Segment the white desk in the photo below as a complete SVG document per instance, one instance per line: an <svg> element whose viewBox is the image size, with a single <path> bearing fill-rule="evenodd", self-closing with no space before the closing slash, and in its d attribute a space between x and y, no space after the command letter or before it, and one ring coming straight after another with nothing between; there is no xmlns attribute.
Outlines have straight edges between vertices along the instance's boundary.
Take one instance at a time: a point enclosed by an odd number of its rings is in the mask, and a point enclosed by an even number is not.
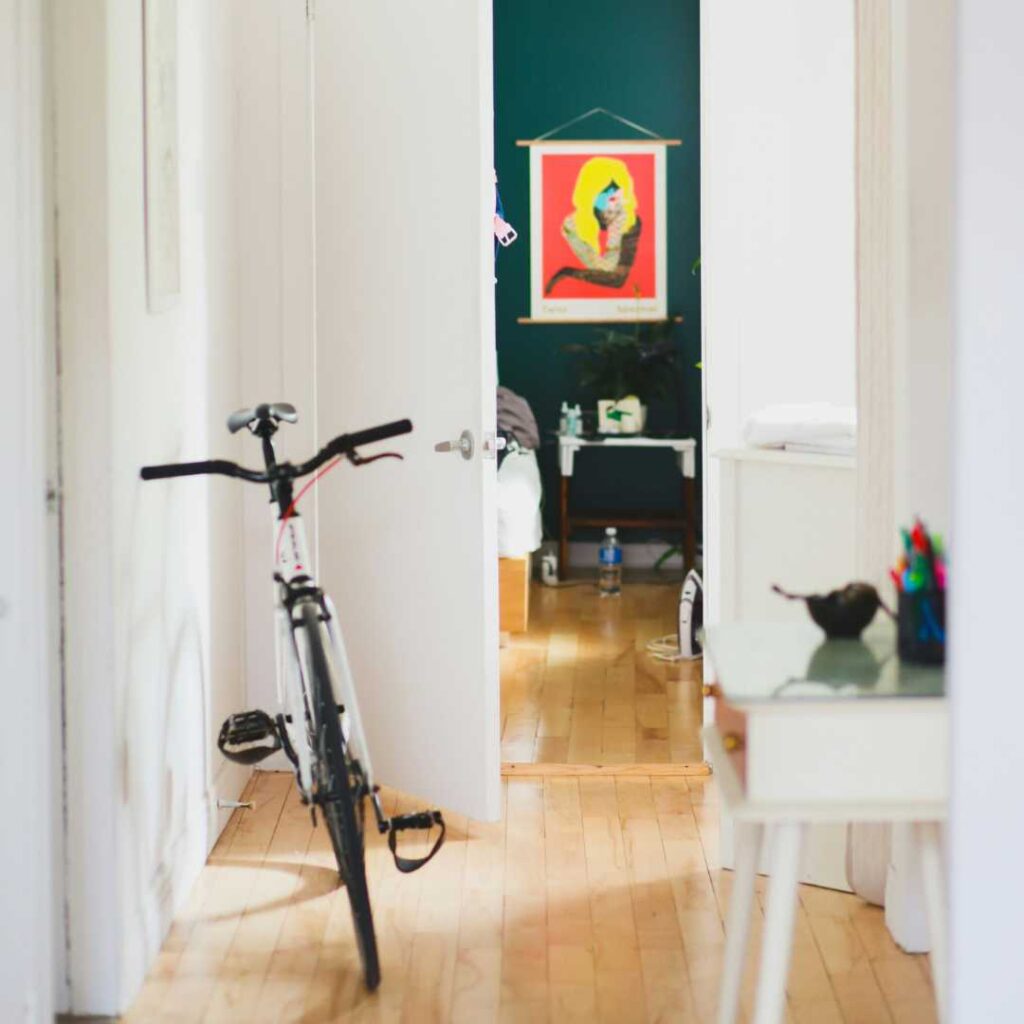
<svg viewBox="0 0 1024 1024"><path fill-rule="evenodd" d="M597 438L559 435L559 464L561 480L559 573L564 574L568 566L568 541L574 527L593 527L612 526L679 529L683 534L684 571L694 567L696 550L696 440L692 438L654 438L641 435L614 435ZM637 513L601 512L571 513L569 507L570 481L574 473L576 453L583 449L613 450L624 449L667 449L673 452L683 479L682 516L642 512Z"/></svg>
<svg viewBox="0 0 1024 1024"><path fill-rule="evenodd" d="M719 1004L718 1024L733 1024L736 1018L758 858L768 824L772 826L770 880L754 1024L775 1024L783 1019L801 853L806 825L816 822L909 822L919 850L931 933L933 974L941 1020L946 990L945 907L939 824L945 819L948 790L948 719L942 670L902 665L895 656L895 628L876 621L859 641L828 641L814 624L735 624L709 628L705 650L714 668L715 724L704 731L722 797L736 822L736 862Z"/></svg>

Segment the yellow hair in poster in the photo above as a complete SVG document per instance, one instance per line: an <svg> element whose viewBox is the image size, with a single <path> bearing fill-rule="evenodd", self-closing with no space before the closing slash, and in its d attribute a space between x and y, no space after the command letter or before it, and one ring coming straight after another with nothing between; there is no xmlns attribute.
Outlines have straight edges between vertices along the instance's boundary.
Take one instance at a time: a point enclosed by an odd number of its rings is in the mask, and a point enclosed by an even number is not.
<svg viewBox="0 0 1024 1024"><path fill-rule="evenodd" d="M625 215L622 233L628 233L636 223L636 201L633 179L624 161L612 157L596 156L585 162L579 172L572 197L576 233L580 239L598 252L601 226L594 209L600 195L614 182L622 194L621 204Z"/></svg>

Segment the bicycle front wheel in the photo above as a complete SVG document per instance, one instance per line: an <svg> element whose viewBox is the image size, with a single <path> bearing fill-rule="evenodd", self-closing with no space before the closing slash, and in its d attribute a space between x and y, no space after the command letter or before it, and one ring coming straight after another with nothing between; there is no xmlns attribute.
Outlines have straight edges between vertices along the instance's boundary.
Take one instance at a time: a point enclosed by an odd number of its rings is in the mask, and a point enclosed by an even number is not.
<svg viewBox="0 0 1024 1024"><path fill-rule="evenodd" d="M341 727L340 716L334 693L321 609L318 603L310 602L302 606L301 613L308 653L309 687L312 705L314 770L318 796L322 798L321 807L335 853L340 877L347 890L366 987L372 991L378 987L381 977L372 911L365 872L363 799L365 795L362 776L357 764L350 759Z"/></svg>

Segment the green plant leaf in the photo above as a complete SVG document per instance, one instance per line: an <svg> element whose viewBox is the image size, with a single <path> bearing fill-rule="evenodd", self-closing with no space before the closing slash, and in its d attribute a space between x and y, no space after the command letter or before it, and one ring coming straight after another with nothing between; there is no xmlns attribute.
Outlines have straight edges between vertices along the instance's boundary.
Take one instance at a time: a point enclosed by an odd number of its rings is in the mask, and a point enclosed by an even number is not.
<svg viewBox="0 0 1024 1024"><path fill-rule="evenodd" d="M673 338L674 321L667 320L654 323L637 322L632 334L612 328L599 329L592 345L573 344L564 346L564 351L578 357L580 385L598 398L617 400L635 393L644 403L673 394L678 363L678 354Z"/></svg>

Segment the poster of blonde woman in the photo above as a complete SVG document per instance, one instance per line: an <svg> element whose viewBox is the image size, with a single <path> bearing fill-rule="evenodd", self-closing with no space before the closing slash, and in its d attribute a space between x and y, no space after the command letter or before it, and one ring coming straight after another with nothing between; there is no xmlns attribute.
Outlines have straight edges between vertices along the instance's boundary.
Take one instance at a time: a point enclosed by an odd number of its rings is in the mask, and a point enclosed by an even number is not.
<svg viewBox="0 0 1024 1024"><path fill-rule="evenodd" d="M601 321L666 318L665 147L661 143L647 144L547 142L531 146L531 318L539 321Z"/></svg>

